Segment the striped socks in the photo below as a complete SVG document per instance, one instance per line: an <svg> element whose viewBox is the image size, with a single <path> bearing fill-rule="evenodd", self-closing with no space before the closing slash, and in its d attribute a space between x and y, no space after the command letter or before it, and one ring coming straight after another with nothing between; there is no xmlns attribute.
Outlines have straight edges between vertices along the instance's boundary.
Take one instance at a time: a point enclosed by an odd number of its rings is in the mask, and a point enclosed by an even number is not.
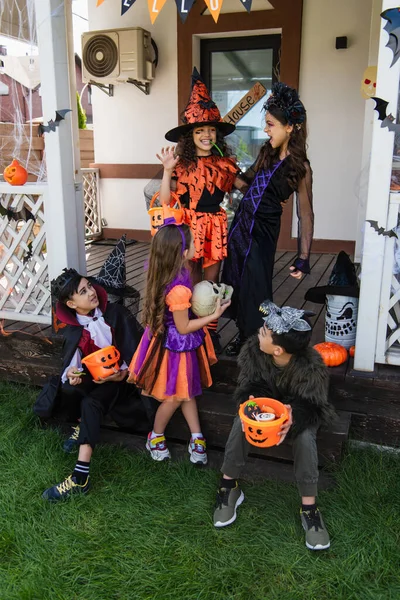
<svg viewBox="0 0 400 600"><path fill-rule="evenodd" d="M76 480L79 485L83 485L86 481L88 479L89 473L90 462L86 462L78 460L75 467L74 471L72 475Z"/></svg>

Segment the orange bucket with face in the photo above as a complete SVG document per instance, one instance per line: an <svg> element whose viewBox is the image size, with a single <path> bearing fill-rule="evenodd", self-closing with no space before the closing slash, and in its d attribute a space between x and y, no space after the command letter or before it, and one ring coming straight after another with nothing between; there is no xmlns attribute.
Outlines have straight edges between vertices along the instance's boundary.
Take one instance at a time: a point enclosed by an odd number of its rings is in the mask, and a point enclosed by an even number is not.
<svg viewBox="0 0 400 600"><path fill-rule="evenodd" d="M104 379L118 372L119 370L119 366L118 362L120 357L120 353L117 348L111 345L96 351L83 358L81 362L87 367L94 380Z"/></svg>
<svg viewBox="0 0 400 600"><path fill-rule="evenodd" d="M159 196L159 192L157 192L151 200L148 212L150 219L151 234L153 237L158 230L163 224L166 218L173 217L179 226L183 220L183 210L178 196L173 192L171 192L170 201L170 205L154 206L155 203Z"/></svg>
<svg viewBox="0 0 400 600"><path fill-rule="evenodd" d="M251 444L259 448L263 448L276 445L280 440L279 432L282 426L289 418L289 413L287 407L282 403L274 399L268 398L255 398L242 403L239 408L239 416L243 425L246 440ZM253 414L255 418L248 417L249 414Z"/></svg>

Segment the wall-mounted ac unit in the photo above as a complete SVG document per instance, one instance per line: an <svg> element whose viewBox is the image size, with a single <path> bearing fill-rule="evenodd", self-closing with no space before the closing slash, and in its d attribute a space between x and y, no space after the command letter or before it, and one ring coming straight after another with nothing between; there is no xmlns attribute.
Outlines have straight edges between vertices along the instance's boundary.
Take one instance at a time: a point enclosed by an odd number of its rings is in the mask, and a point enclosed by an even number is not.
<svg viewBox="0 0 400 600"><path fill-rule="evenodd" d="M154 77L154 66L152 56L152 48L151 33L141 28L127 28L123 29L92 31L82 34L82 79L84 83L115 84L130 81L149 83Z"/></svg>

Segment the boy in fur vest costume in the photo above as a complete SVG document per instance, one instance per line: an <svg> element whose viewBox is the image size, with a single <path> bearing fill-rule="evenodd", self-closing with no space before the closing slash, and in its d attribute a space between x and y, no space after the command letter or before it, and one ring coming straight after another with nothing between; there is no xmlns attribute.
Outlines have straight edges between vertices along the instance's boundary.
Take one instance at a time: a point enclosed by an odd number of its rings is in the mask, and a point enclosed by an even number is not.
<svg viewBox="0 0 400 600"><path fill-rule="evenodd" d="M311 328L303 311L287 307L279 308L270 301L266 301L260 307L265 323L257 335L252 336L244 345L238 359L240 371L235 395L238 405L253 397L269 397L279 400L290 407L290 420L281 428L281 444L289 432L293 439L294 473L302 503L301 520L306 533L306 546L313 550L327 549L330 545L329 536L316 503L318 476L318 461L316 436L319 426L328 424L334 416L334 411L328 400L328 371L319 354L310 346ZM240 418L236 416L226 446L214 518L214 527L223 527L235 522L237 507L244 501L244 495L237 482L250 447L243 433Z"/></svg>

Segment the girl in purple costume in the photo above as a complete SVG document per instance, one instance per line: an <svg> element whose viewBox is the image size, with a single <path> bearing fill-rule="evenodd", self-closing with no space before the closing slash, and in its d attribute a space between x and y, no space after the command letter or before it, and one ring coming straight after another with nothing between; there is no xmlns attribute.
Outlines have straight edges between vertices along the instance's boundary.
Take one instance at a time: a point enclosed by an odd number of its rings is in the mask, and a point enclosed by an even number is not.
<svg viewBox="0 0 400 600"><path fill-rule="evenodd" d="M165 428L176 410L180 407L191 432L191 437L188 449L192 464L207 464L206 443L201 431L195 396L202 394L202 387L208 387L212 384L210 365L216 362L213 345L206 325L221 316L230 303L222 306L218 303L215 312L208 317L196 318L191 311L192 284L187 266L195 251L190 228L186 225L167 224L161 227L154 237L151 245L143 319L146 329L129 368L129 380L142 389L142 395L151 396L160 402L155 417L153 431L149 433L146 446L153 460L160 461L171 458L164 435Z"/></svg>

